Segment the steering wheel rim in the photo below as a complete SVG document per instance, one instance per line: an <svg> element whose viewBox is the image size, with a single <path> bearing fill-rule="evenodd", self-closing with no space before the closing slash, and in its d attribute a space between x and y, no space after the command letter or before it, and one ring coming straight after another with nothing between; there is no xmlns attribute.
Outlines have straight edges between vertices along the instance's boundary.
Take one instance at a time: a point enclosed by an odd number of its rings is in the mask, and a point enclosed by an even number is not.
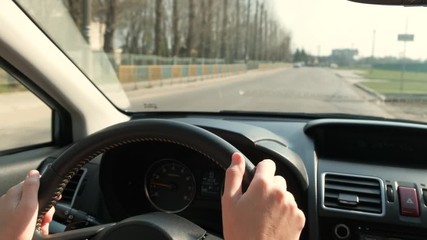
<svg viewBox="0 0 427 240"><path fill-rule="evenodd" d="M89 136L74 144L63 153L46 169L41 178L38 198L39 200L39 211L36 226L36 231L40 232L41 225L44 217L50 208L55 205L58 198L72 177L86 164L98 156L112 149L129 144L141 142L164 142L176 144L189 148L200 153L225 170L230 164L232 154L239 151L235 147L223 139L208 131L196 126L171 120L157 119L148 119L144 120L135 120L117 124L100 131ZM255 167L245 156L245 172L242 184L248 186L253 176Z"/></svg>

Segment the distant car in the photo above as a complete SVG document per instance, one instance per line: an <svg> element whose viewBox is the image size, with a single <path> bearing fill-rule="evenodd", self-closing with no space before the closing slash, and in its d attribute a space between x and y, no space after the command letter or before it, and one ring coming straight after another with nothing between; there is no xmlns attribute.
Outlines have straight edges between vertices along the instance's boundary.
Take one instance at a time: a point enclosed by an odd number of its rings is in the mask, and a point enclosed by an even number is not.
<svg viewBox="0 0 427 240"><path fill-rule="evenodd" d="M304 66L304 63L302 62L297 62L293 64L293 67L296 68L300 68Z"/></svg>

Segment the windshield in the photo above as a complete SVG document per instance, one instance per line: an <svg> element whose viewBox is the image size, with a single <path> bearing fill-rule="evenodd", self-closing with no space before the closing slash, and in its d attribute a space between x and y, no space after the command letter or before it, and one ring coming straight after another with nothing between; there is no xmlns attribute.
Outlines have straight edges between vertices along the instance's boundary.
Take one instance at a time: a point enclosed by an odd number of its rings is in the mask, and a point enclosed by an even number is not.
<svg viewBox="0 0 427 240"><path fill-rule="evenodd" d="M369 5L355 3L344 0L103 0L59 0L55 1L19 0L19 4L84 73L120 108L129 111L194 111L203 112L236 111L318 114L344 114L426 121L427 105L427 32L423 25L427 20L425 9Z"/></svg>

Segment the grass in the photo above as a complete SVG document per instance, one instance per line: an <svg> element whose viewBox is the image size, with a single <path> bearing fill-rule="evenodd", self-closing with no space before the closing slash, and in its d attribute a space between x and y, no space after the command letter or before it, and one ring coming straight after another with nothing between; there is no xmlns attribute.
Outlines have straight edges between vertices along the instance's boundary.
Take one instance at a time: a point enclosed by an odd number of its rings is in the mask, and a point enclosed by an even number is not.
<svg viewBox="0 0 427 240"><path fill-rule="evenodd" d="M0 85L0 93L10 92L10 87L9 87L5 85Z"/></svg>
<svg viewBox="0 0 427 240"><path fill-rule="evenodd" d="M403 81L401 81L402 77L401 73L402 72L398 71L372 69L370 70L366 70L359 74L364 78L369 80L362 82L363 85L370 88L379 93L384 94L389 94L393 93L402 94L427 94L427 73L419 72L405 72L403 76Z"/></svg>
<svg viewBox="0 0 427 240"><path fill-rule="evenodd" d="M25 91L26 89L24 87L20 86L12 86L4 85L0 84L0 94L3 93L16 92L21 91Z"/></svg>
<svg viewBox="0 0 427 240"><path fill-rule="evenodd" d="M21 91L25 91L26 89L18 82L10 76L3 70L0 67L0 93L4 93Z"/></svg>

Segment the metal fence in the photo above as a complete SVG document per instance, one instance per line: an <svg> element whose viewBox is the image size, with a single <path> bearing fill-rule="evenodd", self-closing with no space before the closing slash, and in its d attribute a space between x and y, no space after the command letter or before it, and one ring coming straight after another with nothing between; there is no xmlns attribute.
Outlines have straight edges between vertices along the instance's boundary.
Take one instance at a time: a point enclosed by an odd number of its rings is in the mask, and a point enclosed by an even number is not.
<svg viewBox="0 0 427 240"><path fill-rule="evenodd" d="M203 65L216 64L224 64L226 60L222 59L192 58L170 57L164 57L152 55L129 54L127 53L118 53L114 54L108 54L108 57L116 63L116 65L186 65L199 64Z"/></svg>

